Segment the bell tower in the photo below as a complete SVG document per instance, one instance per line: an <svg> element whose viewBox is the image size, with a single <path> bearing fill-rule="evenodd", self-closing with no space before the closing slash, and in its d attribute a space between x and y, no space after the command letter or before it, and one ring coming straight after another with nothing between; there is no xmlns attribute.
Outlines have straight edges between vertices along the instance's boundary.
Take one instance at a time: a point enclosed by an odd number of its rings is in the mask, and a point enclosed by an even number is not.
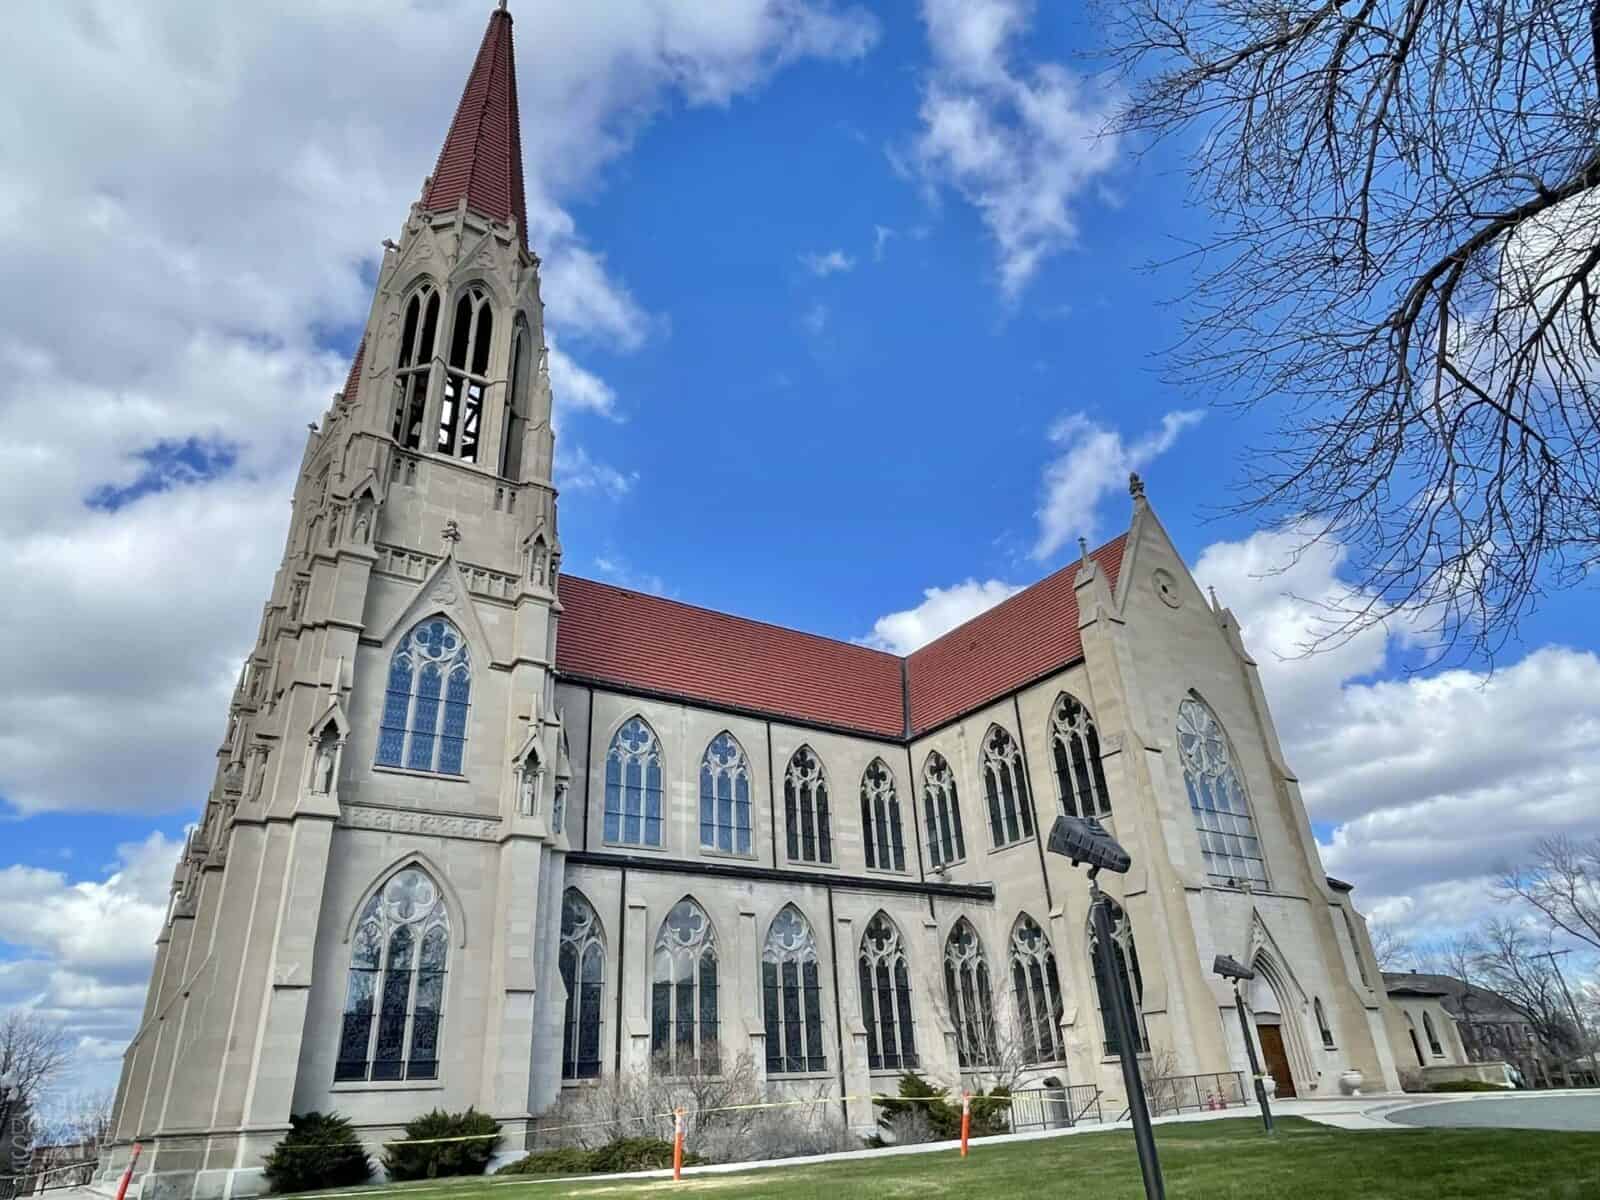
<svg viewBox="0 0 1600 1200"><path fill-rule="evenodd" d="M299 1112L339 1110L365 1131L381 1131L429 1109L477 1107L501 1120L509 1145L558 1094L563 993L558 966L568 767L552 678L561 554L552 473L551 399L537 257L528 246L511 18L502 0L487 28L434 169L395 240L385 240L372 306L345 384L307 438L284 555L235 693L204 814L180 859L141 1024L126 1054L114 1117L116 1144L103 1168L114 1179L139 1140L142 1200L256 1194L262 1157Z"/></svg>

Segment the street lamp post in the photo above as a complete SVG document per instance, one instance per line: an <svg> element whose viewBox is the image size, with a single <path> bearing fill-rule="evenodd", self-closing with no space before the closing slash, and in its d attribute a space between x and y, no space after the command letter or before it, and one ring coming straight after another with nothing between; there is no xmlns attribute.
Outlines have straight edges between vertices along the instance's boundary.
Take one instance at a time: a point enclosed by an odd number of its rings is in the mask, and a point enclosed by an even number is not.
<svg viewBox="0 0 1600 1200"><path fill-rule="evenodd" d="M1549 951L1533 956L1549 958L1569 1007L1574 1023L1574 1033L1583 1042L1588 1043L1589 1057L1596 1084L1600 1086L1600 1063L1594 1043L1589 1037L1571 993L1566 984L1564 977L1556 960L1557 956L1571 953L1566 949Z"/></svg>
<svg viewBox="0 0 1600 1200"><path fill-rule="evenodd" d="M1129 1011L1128 998L1121 987L1108 899L1098 886L1097 877L1102 868L1123 875L1131 865L1131 858L1096 819L1058 815L1046 845L1052 853L1067 857L1073 865L1087 864L1090 890L1090 914L1095 936L1097 969L1109 992L1107 1013L1116 1041L1147 1200L1165 1200L1164 1183L1136 1052L1140 1044L1135 1015Z"/></svg>
<svg viewBox="0 0 1600 1200"><path fill-rule="evenodd" d="M1254 970L1243 966L1229 956L1219 955L1214 959L1213 969L1215 973L1231 981L1235 997L1237 1011L1256 1097L1261 1111L1265 1132L1271 1135L1274 1131L1273 1119L1246 1013L1245 1004L1241 989L1241 982L1255 978Z"/></svg>

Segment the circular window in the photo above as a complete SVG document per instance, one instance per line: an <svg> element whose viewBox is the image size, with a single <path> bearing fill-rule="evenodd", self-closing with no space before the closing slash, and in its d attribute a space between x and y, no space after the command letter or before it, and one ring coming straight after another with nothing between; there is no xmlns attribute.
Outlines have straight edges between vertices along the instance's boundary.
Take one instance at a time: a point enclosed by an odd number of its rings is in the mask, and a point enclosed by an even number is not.
<svg viewBox="0 0 1600 1200"><path fill-rule="evenodd" d="M1152 576L1154 585L1158 594L1164 603L1173 608L1178 608L1182 602L1176 581L1172 575L1164 569L1156 569Z"/></svg>

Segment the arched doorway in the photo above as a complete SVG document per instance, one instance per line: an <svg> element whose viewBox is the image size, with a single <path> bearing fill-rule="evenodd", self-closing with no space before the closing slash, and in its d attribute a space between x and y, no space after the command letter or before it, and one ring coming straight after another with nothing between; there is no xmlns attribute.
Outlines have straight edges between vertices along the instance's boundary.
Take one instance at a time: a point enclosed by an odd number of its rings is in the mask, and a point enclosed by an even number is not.
<svg viewBox="0 0 1600 1200"><path fill-rule="evenodd" d="M1257 974L1250 987L1248 999L1261 1055L1263 1070L1273 1078L1278 1096L1288 1098L1298 1095L1297 1078L1312 1078L1304 1034L1296 1017L1294 1005L1285 998L1291 993L1271 957L1261 953L1252 964Z"/></svg>

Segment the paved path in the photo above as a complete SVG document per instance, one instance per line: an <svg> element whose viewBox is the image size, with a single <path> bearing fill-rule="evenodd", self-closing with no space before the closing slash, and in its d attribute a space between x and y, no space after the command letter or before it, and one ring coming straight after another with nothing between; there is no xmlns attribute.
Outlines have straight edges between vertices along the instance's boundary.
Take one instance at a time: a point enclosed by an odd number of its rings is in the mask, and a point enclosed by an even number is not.
<svg viewBox="0 0 1600 1200"><path fill-rule="evenodd" d="M1480 1095L1444 1102L1410 1106L1385 1114L1389 1121L1412 1126L1468 1128L1508 1128L1600 1132L1600 1093L1591 1091L1505 1096Z"/></svg>

